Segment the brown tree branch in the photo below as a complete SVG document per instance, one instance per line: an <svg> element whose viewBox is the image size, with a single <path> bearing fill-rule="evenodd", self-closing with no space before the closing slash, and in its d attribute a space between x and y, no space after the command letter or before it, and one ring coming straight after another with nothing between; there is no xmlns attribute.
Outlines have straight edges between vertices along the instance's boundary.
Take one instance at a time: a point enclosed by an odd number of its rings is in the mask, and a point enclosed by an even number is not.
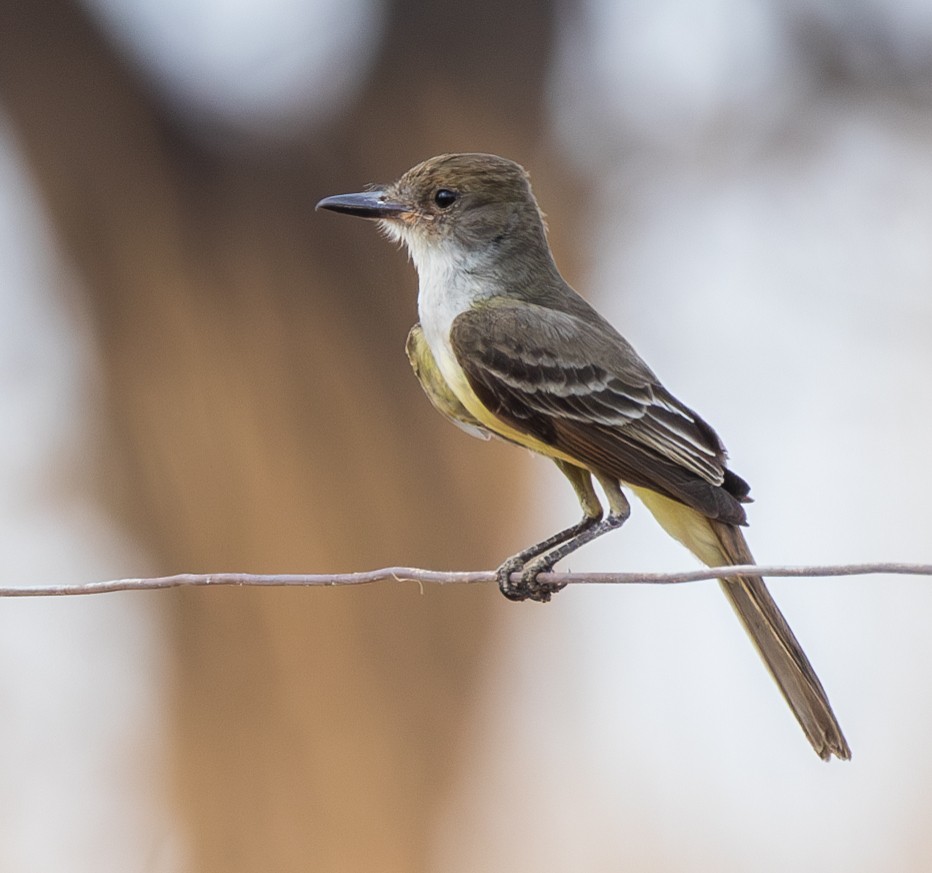
<svg viewBox="0 0 932 873"><path fill-rule="evenodd" d="M0 587L0 597L69 596L142 590L147 591L183 587L233 586L266 587L300 587L361 585L384 581L442 584L464 584L493 583L497 577L489 571L445 572L406 567L388 567L370 571L336 574L308 574L258 575L241 573L185 574L147 578L130 578L98 582L55 584L15 587ZM773 566L763 565L742 565L662 573L633 572L621 573L542 573L539 580L568 584L644 584L667 585L746 575L777 577L828 577L883 574L932 576L932 564L892 562L878 562L840 565Z"/></svg>

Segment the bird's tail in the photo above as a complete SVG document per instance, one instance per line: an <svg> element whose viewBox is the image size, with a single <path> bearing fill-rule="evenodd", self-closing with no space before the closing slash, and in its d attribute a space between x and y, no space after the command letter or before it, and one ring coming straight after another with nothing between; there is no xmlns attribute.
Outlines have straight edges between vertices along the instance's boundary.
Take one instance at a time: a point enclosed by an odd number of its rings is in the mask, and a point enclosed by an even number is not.
<svg viewBox="0 0 932 873"><path fill-rule="evenodd" d="M850 759L851 753L822 685L804 652L761 578L757 576L743 576L732 579L720 580L720 584L809 740L818 754L826 761L833 755L841 759ZM753 564L754 560L739 527L715 521L708 521L720 544L725 559L721 564Z"/></svg>
<svg viewBox="0 0 932 873"><path fill-rule="evenodd" d="M851 753L822 685L791 629L759 576L742 576L720 580L720 584L807 737L820 757L827 760L833 755L841 759L850 759ZM636 489L638 494L664 528L709 566L753 564L754 559L739 527L709 519L692 509L652 492Z"/></svg>

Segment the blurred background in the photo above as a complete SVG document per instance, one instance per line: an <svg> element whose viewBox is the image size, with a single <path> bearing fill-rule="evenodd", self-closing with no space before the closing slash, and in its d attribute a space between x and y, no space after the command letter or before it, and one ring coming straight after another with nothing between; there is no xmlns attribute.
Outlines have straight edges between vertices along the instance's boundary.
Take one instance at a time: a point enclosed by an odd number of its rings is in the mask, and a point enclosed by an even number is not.
<svg viewBox="0 0 932 873"><path fill-rule="evenodd" d="M914 0L622 0L432 0L4 0L0 5L0 575L4 584L58 583L183 571L330 572L398 564L481 570L578 516L574 497L552 465L506 446L471 441L434 414L409 371L402 344L415 315L415 272L369 225L312 212L318 198L392 178L440 151L492 150L530 169L564 275L620 327L672 390L717 426L754 493L749 538L760 562L930 561L932 374L932 5ZM771 586L820 674L855 753L852 763L823 765L811 751L714 583L667 588L573 587L546 606L508 603L493 589L384 585L355 590L203 590L2 603L0 624L0 870L79 872L308 871L929 870L932 588L927 579L876 578L774 581ZM679 569L695 563L637 505L629 526L574 556L570 569Z"/></svg>

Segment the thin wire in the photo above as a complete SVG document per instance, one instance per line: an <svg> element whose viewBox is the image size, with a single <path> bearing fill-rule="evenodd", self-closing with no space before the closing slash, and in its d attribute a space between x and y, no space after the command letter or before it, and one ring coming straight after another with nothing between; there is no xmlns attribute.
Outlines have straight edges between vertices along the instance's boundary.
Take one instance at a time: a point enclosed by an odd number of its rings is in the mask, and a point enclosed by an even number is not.
<svg viewBox="0 0 932 873"><path fill-rule="evenodd" d="M495 573L489 571L445 572L406 567L390 567L369 571L338 574L257 575L240 573L186 574L147 578L130 578L97 582L12 586L0 586L0 597L30 597L71 596L110 593L122 591L153 591L162 589L225 586L250 587L321 587L361 585L383 582L415 582L421 584L475 584L496 582ZM883 562L840 565L780 566L748 565L711 568L665 573L542 573L539 580L567 584L641 584L668 585L747 575L778 577L831 577L882 574L932 576L932 564Z"/></svg>

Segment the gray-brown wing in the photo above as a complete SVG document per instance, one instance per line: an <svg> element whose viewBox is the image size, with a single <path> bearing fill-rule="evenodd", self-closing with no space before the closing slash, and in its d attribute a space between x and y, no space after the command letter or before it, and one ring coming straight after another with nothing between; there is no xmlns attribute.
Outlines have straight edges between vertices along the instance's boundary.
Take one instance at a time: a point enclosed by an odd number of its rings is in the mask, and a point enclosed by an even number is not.
<svg viewBox="0 0 932 873"><path fill-rule="evenodd" d="M689 505L709 516L731 523L744 523L746 517L739 501L747 499L748 486L725 467L726 452L716 433L699 416L667 392L629 344L603 320L593 322L578 315L523 302L498 299L457 316L451 328L451 340L457 359L481 402L510 425L577 459L589 469L634 485L645 486Z"/></svg>

